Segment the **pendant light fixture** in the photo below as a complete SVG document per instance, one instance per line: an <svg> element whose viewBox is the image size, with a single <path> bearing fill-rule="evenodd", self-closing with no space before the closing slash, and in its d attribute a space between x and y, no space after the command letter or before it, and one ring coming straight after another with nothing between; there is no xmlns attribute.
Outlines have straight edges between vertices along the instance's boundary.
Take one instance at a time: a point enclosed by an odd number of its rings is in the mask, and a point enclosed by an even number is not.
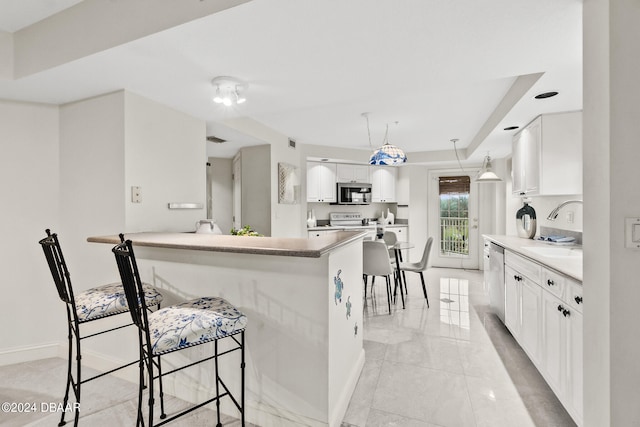
<svg viewBox="0 0 640 427"><path fill-rule="evenodd" d="M407 158L403 150L396 146L388 142L388 125L387 123L383 144L380 148L376 149L370 157L369 164L373 165L388 166L394 166L406 163ZM372 149L369 121L368 117L369 113L362 113L362 116L366 117L369 140L369 144ZM399 124L396 120L395 125Z"/></svg>
<svg viewBox="0 0 640 427"><path fill-rule="evenodd" d="M504 181L494 173L492 168L491 157L487 154L484 159L482 168L476 177L476 181L480 183L501 182Z"/></svg>

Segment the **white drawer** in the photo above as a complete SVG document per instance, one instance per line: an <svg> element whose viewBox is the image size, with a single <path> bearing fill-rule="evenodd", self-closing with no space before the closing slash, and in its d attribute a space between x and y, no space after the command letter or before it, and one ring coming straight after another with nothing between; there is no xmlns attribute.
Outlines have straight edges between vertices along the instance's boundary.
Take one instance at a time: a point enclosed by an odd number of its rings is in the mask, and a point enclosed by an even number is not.
<svg viewBox="0 0 640 427"><path fill-rule="evenodd" d="M582 296L583 290L582 284L573 280L567 279L567 302L572 308L581 313L583 304Z"/></svg>
<svg viewBox="0 0 640 427"><path fill-rule="evenodd" d="M542 267L538 264L510 251L506 250L505 253L505 264L508 265L521 274L527 277L534 282L540 283L540 280Z"/></svg>
<svg viewBox="0 0 640 427"><path fill-rule="evenodd" d="M542 278L541 285L543 289L545 289L561 299L564 299L564 291L567 279L566 277L548 269L544 268L542 272Z"/></svg>

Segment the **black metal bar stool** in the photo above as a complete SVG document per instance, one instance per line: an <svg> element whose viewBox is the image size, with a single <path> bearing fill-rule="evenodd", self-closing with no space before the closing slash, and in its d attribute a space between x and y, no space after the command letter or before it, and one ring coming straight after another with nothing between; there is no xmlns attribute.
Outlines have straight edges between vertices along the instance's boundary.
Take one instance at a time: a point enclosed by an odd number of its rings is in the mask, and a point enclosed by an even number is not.
<svg viewBox="0 0 640 427"><path fill-rule="evenodd" d="M76 400L74 426L78 424L80 407L81 391L81 385L88 382L132 365L139 361L138 359L108 371L83 380L81 374L81 344L82 340L127 327L132 325L132 323L99 331L85 336L81 336L81 325L128 312L128 307L123 288L121 283L114 283L92 288L74 295L74 293L69 272L56 234L47 229L45 238L38 242L42 247L60 298L65 303L67 316L68 332L68 372L63 405L66 409L70 395L72 389ZM159 307L163 297L154 287L148 284L143 284L144 300L147 307ZM75 346L76 365L75 376L72 367ZM63 410L59 426L65 425L65 412Z"/></svg>
<svg viewBox="0 0 640 427"><path fill-rule="evenodd" d="M220 419L220 399L228 395L240 413L242 426L245 425L244 395L245 377L245 341L244 334L247 323L247 317L224 299L215 297L206 297L195 299L152 312L146 311L145 300L137 297L144 291L140 277L131 241L127 240L113 249L133 321L139 328L140 368L137 425L145 425L142 410L143 387L145 367L149 378L148 419L148 426L159 426L212 402L216 401L217 417L217 426L222 426ZM215 363L215 396L201 403L196 404L167 418L164 408L162 382L159 383L161 422L154 424L154 380L212 359ZM214 354L164 373L161 367L161 356L212 341L214 342ZM240 350L241 387L240 400L236 399L219 375L218 357ZM218 341L225 338L229 340L230 348L219 353ZM220 387L225 390L222 394Z"/></svg>

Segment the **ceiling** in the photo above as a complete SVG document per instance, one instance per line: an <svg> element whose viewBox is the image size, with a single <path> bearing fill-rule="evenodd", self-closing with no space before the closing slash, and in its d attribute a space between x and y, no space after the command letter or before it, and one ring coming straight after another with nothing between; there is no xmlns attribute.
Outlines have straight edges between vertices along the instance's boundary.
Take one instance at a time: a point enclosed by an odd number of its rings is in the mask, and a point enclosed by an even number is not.
<svg viewBox="0 0 640 427"><path fill-rule="evenodd" d="M239 133L217 134L225 120L247 116L301 143L369 150L366 122L361 114L369 111L372 145L382 144L386 123L390 123L389 140L417 158L419 153L452 149L451 139L459 139L458 149L469 147L467 161L478 161L489 151L494 159L510 155L512 131L503 131L506 126L523 126L540 113L578 110L582 108L582 0L575 0L383 0L256 0L17 80L0 80L0 98L61 104L124 88L207 121L209 133L230 140L209 150L220 156L232 156L240 145L257 142ZM13 32L74 5L80 0L0 0L0 30ZM247 103L231 108L212 103L214 89L210 82L213 77L230 75L248 82ZM504 99L519 75L544 73L522 96L505 106ZM544 100L533 100L535 94L557 90L560 95Z"/></svg>

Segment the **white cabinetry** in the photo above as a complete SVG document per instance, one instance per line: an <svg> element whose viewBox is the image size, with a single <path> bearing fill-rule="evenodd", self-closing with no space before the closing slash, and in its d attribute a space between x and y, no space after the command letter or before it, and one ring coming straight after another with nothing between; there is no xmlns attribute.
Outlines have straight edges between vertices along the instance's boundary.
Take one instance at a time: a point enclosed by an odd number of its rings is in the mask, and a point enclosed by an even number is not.
<svg viewBox="0 0 640 427"><path fill-rule="evenodd" d="M514 338L519 339L519 296L520 294L519 289L520 287L519 274L508 265L505 268L505 325L510 331Z"/></svg>
<svg viewBox="0 0 640 427"><path fill-rule="evenodd" d="M520 297L521 303L520 307L521 311L520 320L520 337L522 345L532 361L536 362L539 361L541 344L540 329L540 320L542 305L542 290L538 284L526 278L521 282L521 293Z"/></svg>
<svg viewBox="0 0 640 427"><path fill-rule="evenodd" d="M396 190L397 170L395 167L385 166L378 166L376 167L371 167L372 198L372 202L396 202Z"/></svg>
<svg viewBox="0 0 640 427"><path fill-rule="evenodd" d="M308 238L318 238L326 235L332 233L334 233L341 230L309 230L308 233Z"/></svg>
<svg viewBox="0 0 640 427"><path fill-rule="evenodd" d="M554 392L578 425L582 425L583 399L583 347L582 288L581 284L557 272L544 267L507 249L505 253L505 275L506 291L505 324L538 369Z"/></svg>
<svg viewBox="0 0 640 427"><path fill-rule="evenodd" d="M369 169L369 165L343 164L339 163L336 165L337 181L338 182L365 183L370 183Z"/></svg>
<svg viewBox="0 0 640 427"><path fill-rule="evenodd" d="M513 193L520 195L557 195L582 194L582 112L569 112L567 113L546 114L539 116L513 137L513 145L512 170Z"/></svg>
<svg viewBox="0 0 640 427"><path fill-rule="evenodd" d="M507 251L505 255L505 272L506 288L505 323L532 361L537 362L540 357L540 323L542 291L538 283L541 275L541 267L511 252Z"/></svg>
<svg viewBox="0 0 640 427"><path fill-rule="evenodd" d="M552 292L543 292L545 299L543 310L543 339L545 343L543 366L543 375L547 381L578 425L582 425L583 417L583 328L582 305L582 285L562 276L556 276L560 281L551 285L559 287ZM549 285L543 282L543 287Z"/></svg>
<svg viewBox="0 0 640 427"><path fill-rule="evenodd" d="M408 233L408 226L406 225L386 225L385 228L386 231L394 232L395 233L398 240L399 241L407 241L409 240Z"/></svg>
<svg viewBox="0 0 640 427"><path fill-rule="evenodd" d="M336 163L312 162L307 162L307 202L336 202Z"/></svg>

